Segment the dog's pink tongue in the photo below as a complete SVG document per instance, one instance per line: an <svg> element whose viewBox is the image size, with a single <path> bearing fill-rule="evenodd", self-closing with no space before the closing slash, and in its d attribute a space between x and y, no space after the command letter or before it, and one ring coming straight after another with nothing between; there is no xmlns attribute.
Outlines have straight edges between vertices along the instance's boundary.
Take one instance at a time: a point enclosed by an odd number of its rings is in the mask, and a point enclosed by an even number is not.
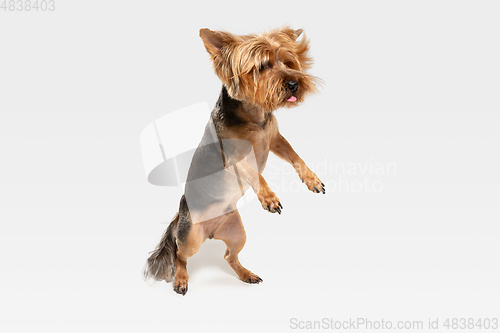
<svg viewBox="0 0 500 333"><path fill-rule="evenodd" d="M286 100L290 102L295 102L297 100L295 96L292 95L292 96L287 99Z"/></svg>

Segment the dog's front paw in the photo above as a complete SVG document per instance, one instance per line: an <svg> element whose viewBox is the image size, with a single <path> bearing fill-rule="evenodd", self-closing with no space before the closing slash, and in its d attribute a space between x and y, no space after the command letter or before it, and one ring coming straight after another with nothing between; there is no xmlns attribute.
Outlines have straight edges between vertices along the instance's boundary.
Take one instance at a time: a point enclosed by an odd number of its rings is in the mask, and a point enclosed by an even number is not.
<svg viewBox="0 0 500 333"><path fill-rule="evenodd" d="M269 189L261 189L258 194L258 198L262 205L262 207L272 213L278 212L276 213L281 214L281 211L283 208L278 198L274 192L268 188Z"/></svg>
<svg viewBox="0 0 500 333"><path fill-rule="evenodd" d="M309 171L305 174L301 176L303 184L304 183L305 183L309 190L316 193L321 193L325 194L326 192L325 188L325 184L321 182L321 180L317 177L315 173L309 170L307 170Z"/></svg>

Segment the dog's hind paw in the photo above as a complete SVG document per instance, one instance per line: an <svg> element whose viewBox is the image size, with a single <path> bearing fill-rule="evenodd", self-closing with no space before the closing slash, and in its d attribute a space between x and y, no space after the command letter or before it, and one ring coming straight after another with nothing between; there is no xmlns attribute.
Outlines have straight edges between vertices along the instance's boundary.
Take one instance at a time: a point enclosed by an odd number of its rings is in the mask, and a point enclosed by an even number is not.
<svg viewBox="0 0 500 333"><path fill-rule="evenodd" d="M174 285L174 290L175 292L184 296L187 292L188 290L188 286L187 282L179 282L178 284L177 280Z"/></svg>
<svg viewBox="0 0 500 333"><path fill-rule="evenodd" d="M242 281L251 284L257 284L263 282L263 278L262 280L260 277L253 273L249 271L245 273L241 278Z"/></svg>

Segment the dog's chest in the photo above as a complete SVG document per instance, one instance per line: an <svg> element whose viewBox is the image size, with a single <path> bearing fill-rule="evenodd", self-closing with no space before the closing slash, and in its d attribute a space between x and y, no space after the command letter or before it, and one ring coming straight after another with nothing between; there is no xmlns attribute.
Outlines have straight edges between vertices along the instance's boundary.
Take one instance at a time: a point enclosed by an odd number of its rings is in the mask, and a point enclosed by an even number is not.
<svg viewBox="0 0 500 333"><path fill-rule="evenodd" d="M257 128L249 131L246 140L250 142L252 145L255 156L255 158L260 174L264 170L267 160L270 148L271 140L272 137L270 129L266 127L265 129Z"/></svg>

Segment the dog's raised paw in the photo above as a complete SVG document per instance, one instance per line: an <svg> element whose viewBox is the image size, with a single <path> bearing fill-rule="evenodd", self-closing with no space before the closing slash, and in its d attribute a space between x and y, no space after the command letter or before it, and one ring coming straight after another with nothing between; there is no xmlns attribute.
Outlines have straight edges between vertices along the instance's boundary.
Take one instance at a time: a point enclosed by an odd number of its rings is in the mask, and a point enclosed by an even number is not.
<svg viewBox="0 0 500 333"><path fill-rule="evenodd" d="M259 200L261 203L263 208L268 211L272 213L276 213L281 214L281 209L282 211L283 207L275 193L270 190L266 191L261 191L258 196Z"/></svg>
<svg viewBox="0 0 500 333"><path fill-rule="evenodd" d="M308 174L302 177L302 181L305 183L309 190L315 193L321 193L326 194L325 184L311 171L310 170Z"/></svg>

